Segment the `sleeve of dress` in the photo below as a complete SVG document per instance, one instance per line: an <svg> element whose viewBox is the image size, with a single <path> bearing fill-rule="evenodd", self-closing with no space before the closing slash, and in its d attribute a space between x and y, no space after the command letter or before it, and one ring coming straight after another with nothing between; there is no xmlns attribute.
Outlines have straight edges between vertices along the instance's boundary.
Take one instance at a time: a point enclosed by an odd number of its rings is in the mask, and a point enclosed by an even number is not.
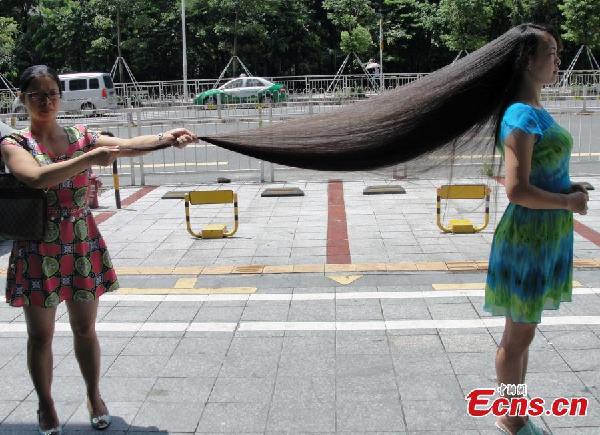
<svg viewBox="0 0 600 435"><path fill-rule="evenodd" d="M502 125L502 136L507 137L513 130L518 129L527 134L534 135L536 136L536 143L539 141L543 134L543 132L539 122L538 114L534 108L525 104L517 103L509 107L503 116Z"/></svg>
<svg viewBox="0 0 600 435"><path fill-rule="evenodd" d="M14 137L10 136L6 136L4 137L3 137L1 143L0 141L0 145L16 146L19 147L23 148L23 145L18 142Z"/></svg>
<svg viewBox="0 0 600 435"><path fill-rule="evenodd" d="M0 172L6 172L7 170L4 163L2 153L2 146L12 146L21 148L26 149L27 145L24 143L20 143L15 137L7 135L1 138L0 143ZM24 137L23 140L27 140Z"/></svg>

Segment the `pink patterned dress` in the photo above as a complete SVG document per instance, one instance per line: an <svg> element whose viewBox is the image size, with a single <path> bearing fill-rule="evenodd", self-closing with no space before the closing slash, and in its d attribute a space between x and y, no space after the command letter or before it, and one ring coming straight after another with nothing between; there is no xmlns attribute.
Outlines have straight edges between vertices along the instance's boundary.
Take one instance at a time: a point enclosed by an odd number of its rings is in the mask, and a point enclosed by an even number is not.
<svg viewBox="0 0 600 435"><path fill-rule="evenodd" d="M14 241L7 276L6 299L9 304L16 307L35 305L49 308L56 307L62 300L71 300L79 302L94 300L107 291L113 291L120 287L105 242L100 233L87 203L87 192L90 181L91 170L89 169L57 185L50 187L47 192L48 216L46 233L43 241ZM65 128L68 138L69 145L63 155L54 155L44 145L37 142L28 129L18 133L28 140L31 153L41 166L71 159L91 150L99 134L88 131L86 126L78 125ZM3 145L20 146L16 141L5 139Z"/></svg>

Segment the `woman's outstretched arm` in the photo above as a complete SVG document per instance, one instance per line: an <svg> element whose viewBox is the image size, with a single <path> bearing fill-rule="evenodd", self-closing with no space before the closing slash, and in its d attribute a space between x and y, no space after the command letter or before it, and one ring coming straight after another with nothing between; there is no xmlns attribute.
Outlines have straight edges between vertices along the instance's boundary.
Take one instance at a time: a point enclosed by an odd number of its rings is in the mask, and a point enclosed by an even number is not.
<svg viewBox="0 0 600 435"><path fill-rule="evenodd" d="M197 137L187 129L181 128L173 129L161 134L137 136L129 139L125 139L103 135L100 135L94 146L97 147L119 147L120 151L119 157L130 157L143 155L155 150L172 146L182 148L189 144L198 141Z"/></svg>

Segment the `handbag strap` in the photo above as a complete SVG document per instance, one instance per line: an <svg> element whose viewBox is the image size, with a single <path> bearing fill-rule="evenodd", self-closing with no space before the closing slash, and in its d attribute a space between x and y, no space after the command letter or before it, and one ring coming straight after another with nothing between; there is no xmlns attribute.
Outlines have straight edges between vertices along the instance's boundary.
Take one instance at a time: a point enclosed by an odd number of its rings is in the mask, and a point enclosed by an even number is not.
<svg viewBox="0 0 600 435"><path fill-rule="evenodd" d="M19 145L31 153L31 149L29 143L25 137L16 133L11 133L11 134L0 137L0 144L4 139L9 138L15 140ZM2 158L1 149L0 147L0 173L6 173L6 170L4 162Z"/></svg>

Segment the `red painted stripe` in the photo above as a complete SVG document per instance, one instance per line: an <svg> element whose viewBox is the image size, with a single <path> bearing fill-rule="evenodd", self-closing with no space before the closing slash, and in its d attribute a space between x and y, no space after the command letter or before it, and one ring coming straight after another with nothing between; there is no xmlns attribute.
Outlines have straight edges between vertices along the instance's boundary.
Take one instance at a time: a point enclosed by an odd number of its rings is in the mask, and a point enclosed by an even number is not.
<svg viewBox="0 0 600 435"><path fill-rule="evenodd" d="M96 215L95 214L94 219L97 225L99 225L104 222L115 214L117 212L103 212Z"/></svg>
<svg viewBox="0 0 600 435"><path fill-rule="evenodd" d="M140 189L131 195L121 202L122 207L126 207L130 205L152 191L158 187L156 186L147 186ZM94 216L95 223L99 225L107 220L117 212L103 212Z"/></svg>
<svg viewBox="0 0 600 435"><path fill-rule="evenodd" d="M130 205L144 196L157 188L157 186L145 186L139 190L122 201L122 207L126 207Z"/></svg>
<svg viewBox="0 0 600 435"><path fill-rule="evenodd" d="M343 189L343 182L338 180L330 180L328 186L328 219L327 242L327 264L351 264L351 259L348 239L347 226Z"/></svg>
<svg viewBox="0 0 600 435"><path fill-rule="evenodd" d="M600 247L600 233L585 225L575 219L574 220L574 231L589 241ZM505 185L505 179L501 177L494 177L497 181L503 185Z"/></svg>
<svg viewBox="0 0 600 435"><path fill-rule="evenodd" d="M579 234L591 242L600 247L600 233L596 231L576 220L574 220L574 230Z"/></svg>

